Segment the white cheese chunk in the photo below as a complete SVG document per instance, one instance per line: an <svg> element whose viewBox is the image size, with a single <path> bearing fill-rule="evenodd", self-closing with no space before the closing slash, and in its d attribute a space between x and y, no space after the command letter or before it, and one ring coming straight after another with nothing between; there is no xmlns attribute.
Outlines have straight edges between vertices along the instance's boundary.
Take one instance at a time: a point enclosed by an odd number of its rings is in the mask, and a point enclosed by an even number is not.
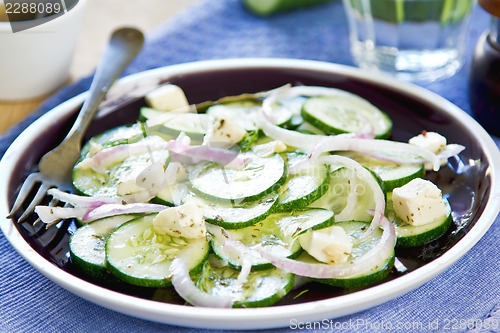
<svg viewBox="0 0 500 333"><path fill-rule="evenodd" d="M145 95L145 99L149 106L155 109L165 111L180 110L189 109L189 104L185 95L183 91L180 87L171 84L167 84L160 87L150 92Z"/></svg>
<svg viewBox="0 0 500 333"><path fill-rule="evenodd" d="M278 140L275 140L264 144L256 145L251 148L252 150L257 156L262 157L268 157L272 155L274 155L274 153L279 153L284 151L288 148L287 147L282 141Z"/></svg>
<svg viewBox="0 0 500 333"><path fill-rule="evenodd" d="M129 171L131 172L125 172L121 174L117 183L116 184L117 196L124 196L139 192L145 189L137 184L137 177L143 172L139 167L135 169Z"/></svg>
<svg viewBox="0 0 500 333"><path fill-rule="evenodd" d="M433 222L437 219L444 217L446 213L446 208L443 200L441 191L436 185L429 181L417 177L405 185L394 189L392 197L394 210L396 214L400 219L409 224L415 226L422 225Z"/></svg>
<svg viewBox="0 0 500 333"><path fill-rule="evenodd" d="M168 166L165 171L165 185L169 186L174 184L180 181L186 180L188 176L188 174L187 170L180 162L174 161L175 162L170 162Z"/></svg>
<svg viewBox="0 0 500 333"><path fill-rule="evenodd" d="M179 206L168 208L162 211L154 218L153 223L155 231L162 234L167 234L176 237L180 237L180 236L191 239L202 238L206 236L206 227L201 208L193 203L187 203Z"/></svg>
<svg viewBox="0 0 500 333"><path fill-rule="evenodd" d="M445 137L435 132L423 132L423 133L411 138L408 143L427 150L435 154L437 154L447 145L447 141Z"/></svg>
<svg viewBox="0 0 500 333"><path fill-rule="evenodd" d="M160 162L155 162L145 168L141 173L139 173L136 179L136 184L142 188L153 191L159 191L164 185L165 179L165 173L164 164Z"/></svg>
<svg viewBox="0 0 500 333"><path fill-rule="evenodd" d="M305 250L313 257L317 260L325 263L336 264L346 262L352 250L353 245L351 240L342 227L338 226L334 226L324 229L307 232L299 237L299 241L304 250Z"/></svg>
<svg viewBox="0 0 500 333"><path fill-rule="evenodd" d="M246 134L246 131L235 122L225 118L216 118L210 137L210 145L223 148L225 147L229 147L241 141Z"/></svg>

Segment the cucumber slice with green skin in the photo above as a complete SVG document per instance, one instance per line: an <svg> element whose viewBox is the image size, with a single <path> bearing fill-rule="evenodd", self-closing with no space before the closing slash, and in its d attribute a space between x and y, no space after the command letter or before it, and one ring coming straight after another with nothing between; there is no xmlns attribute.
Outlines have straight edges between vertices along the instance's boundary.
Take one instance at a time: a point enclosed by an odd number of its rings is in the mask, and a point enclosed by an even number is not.
<svg viewBox="0 0 500 333"><path fill-rule="evenodd" d="M282 157L278 154L273 155L272 157L262 158L250 151L245 153L240 154L240 158L249 158L250 160L242 169L227 169L222 166L211 163L199 164L195 166L190 174L190 180L193 191L211 200L222 202L235 203L246 201L253 201L261 199L271 193L276 192L283 184L286 180L286 166Z"/></svg>
<svg viewBox="0 0 500 333"><path fill-rule="evenodd" d="M105 243L108 236L122 224L137 217L136 215L119 215L94 221L79 228L76 232L71 235L69 242L70 257L73 264L81 271L90 277L100 279L104 278L109 274L105 265Z"/></svg>
<svg viewBox="0 0 500 333"><path fill-rule="evenodd" d="M255 122L257 112L263 103L259 100L255 99L248 99L239 101L225 103L212 106L207 109L206 114L216 118L223 118L231 120L238 124L242 128L248 131L254 131L259 129ZM273 111L272 115L275 125L287 127L289 125L292 119L293 114L289 108L276 105Z"/></svg>
<svg viewBox="0 0 500 333"><path fill-rule="evenodd" d="M298 126L296 130L299 132L306 134L325 135L326 135L325 132L324 132L310 124L310 123L305 121L299 126Z"/></svg>
<svg viewBox="0 0 500 333"><path fill-rule="evenodd" d="M331 171L330 176L330 182L328 190L321 198L310 205L312 207L319 207L331 210L336 214L336 222L347 221L362 221L367 222L371 221L374 217L367 211L375 209L375 204L373 191L367 183L357 177L354 170L343 167ZM352 182L353 179L358 193L356 207L349 216L343 216L342 212L347 204L347 197L351 190ZM372 172L372 176L376 179L383 191L383 184L379 177Z"/></svg>
<svg viewBox="0 0 500 333"><path fill-rule="evenodd" d="M137 191L142 190L134 185L137 175L154 162L152 161L162 161L166 166L171 158L168 150L159 150L130 156L121 161L113 165L104 173L98 172L92 169L77 164L73 170L73 184L76 189L85 195L94 196L106 196L113 197L118 195L118 186L130 187L123 184L129 184L131 188L122 191ZM163 142L163 139L157 138ZM152 137L148 137L150 140Z"/></svg>
<svg viewBox="0 0 500 333"><path fill-rule="evenodd" d="M202 141L205 134L213 121L212 117L206 114L190 113L170 113L146 107L142 107L140 111L140 116L142 120L153 120L158 117L162 117L163 121L159 124L154 125L149 127L149 130L171 136L176 137L182 132L194 140Z"/></svg>
<svg viewBox="0 0 500 333"><path fill-rule="evenodd" d="M272 106L271 116L275 125L286 128L290 128L298 126L293 124L296 122L302 120L299 113L299 119L293 119L294 115L292 110L288 107L280 103L276 103L276 104Z"/></svg>
<svg viewBox="0 0 500 333"><path fill-rule="evenodd" d="M313 279L319 282L337 287L348 288L357 288L375 284L381 281L389 274L392 269L394 265L395 259L394 253L391 258L386 262L382 264L384 266L374 266L373 271L363 276L348 278L350 279Z"/></svg>
<svg viewBox="0 0 500 333"><path fill-rule="evenodd" d="M397 238L396 247L412 247L424 245L444 235L450 227L453 221L451 208L448 201L443 198L447 212L446 215L441 218L424 225L414 226L408 224L395 215L394 211L392 197L392 193L387 195L386 211L385 215L392 221L395 227Z"/></svg>
<svg viewBox="0 0 500 333"><path fill-rule="evenodd" d="M277 254L284 257L293 258L297 257L302 250L297 237L308 230L312 230L326 228L334 223L334 215L330 210L312 208L291 212L271 214L270 216L254 225L245 228L227 231L235 241L239 241L249 248L261 246L266 250ZM212 247L215 253L221 258L236 268L241 268L239 264L240 260L238 254L225 252L219 237L212 238ZM251 262L253 270L260 270L274 267L259 255L256 251L249 251L248 256L244 259Z"/></svg>
<svg viewBox="0 0 500 333"><path fill-rule="evenodd" d="M176 206L181 204L186 195L190 193L189 181L185 181L164 187L156 196L153 200L154 203L162 204L168 206Z"/></svg>
<svg viewBox="0 0 500 333"><path fill-rule="evenodd" d="M303 124L304 120L301 115L301 111L303 104L307 99L306 97L302 96L295 96L286 98L278 100L278 104L280 105L280 109L284 109L288 111L291 115L290 120L281 126L290 129L295 129Z"/></svg>
<svg viewBox="0 0 500 333"><path fill-rule="evenodd" d="M192 202L202 207L203 215L206 221L212 224L221 226L225 229L241 229L252 225L268 217L274 210L278 202L278 194L273 194L269 195L264 198L257 201L240 203L241 204L229 204L217 203L206 200L192 193L186 195L183 201L186 202Z"/></svg>
<svg viewBox="0 0 500 333"><path fill-rule="evenodd" d="M250 272L245 283L238 285L237 279L240 271L229 267L215 267L210 265L209 260L207 260L201 273L196 279L196 286L201 290L207 293L223 297L231 297L233 301L233 307L238 308L259 307L270 306L274 304L287 294L293 288L294 282L294 275L275 268L264 270Z"/></svg>
<svg viewBox="0 0 500 333"><path fill-rule="evenodd" d="M364 286L376 283L385 278L392 268L394 263L395 258L394 251L390 256L383 258L379 258L370 265L364 273L354 276L346 278L320 279L313 279L316 281L334 286L346 288L352 288ZM382 235L382 229L377 229L372 235L360 243L354 244L350 255L347 262L357 259L365 254L379 242ZM337 222L333 225L342 227L348 236L358 240L369 226L369 223L365 222L351 221L349 222ZM297 260L312 263L321 263L304 252Z"/></svg>
<svg viewBox="0 0 500 333"><path fill-rule="evenodd" d="M392 192L393 189L404 185L415 178L423 178L425 174L424 163L406 164L400 164L370 157L360 153L354 152L342 152L338 154L355 160L359 163L377 174L382 180L384 184L384 188L386 192ZM414 157L402 151L398 157L404 157L408 155L409 159ZM418 159L417 155L413 158Z"/></svg>
<svg viewBox="0 0 500 333"><path fill-rule="evenodd" d="M155 214L135 219L122 225L110 234L106 242L106 264L110 272L121 280L130 284L147 287L162 287L170 285L171 274L170 265L177 254L191 244L196 243L195 250L190 254L187 266L190 271L196 270L204 261L208 255L210 247L207 238L189 239L182 237L173 237L168 235L155 233L153 225Z"/></svg>
<svg viewBox="0 0 500 333"><path fill-rule="evenodd" d="M386 114L367 101L355 95L344 92L339 92L339 94L334 96L325 96L311 97L304 103L301 114L303 118L314 126L328 134L353 133L373 133L376 138L386 138L390 136L392 126L392 122Z"/></svg>
<svg viewBox="0 0 500 333"><path fill-rule="evenodd" d="M228 119L234 122L247 131L254 131L258 130L255 120L256 113L262 103L259 101L249 99L251 100L245 100L221 104L212 106L207 109L206 114L215 118L221 118Z"/></svg>
<svg viewBox="0 0 500 333"><path fill-rule="evenodd" d="M291 211L305 207L311 204L327 192L330 181L329 176L329 168L325 165L321 165L309 168L308 168L296 174L288 175L287 180L283 186L279 189L279 201L277 209L279 211ZM306 160L308 155L296 152L294 152L285 154L285 156L288 169Z"/></svg>

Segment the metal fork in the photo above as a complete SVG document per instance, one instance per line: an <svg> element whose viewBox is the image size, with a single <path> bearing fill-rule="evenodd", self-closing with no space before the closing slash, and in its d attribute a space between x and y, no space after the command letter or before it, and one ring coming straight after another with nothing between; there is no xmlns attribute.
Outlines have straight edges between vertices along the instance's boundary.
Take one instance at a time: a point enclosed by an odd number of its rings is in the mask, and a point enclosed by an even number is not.
<svg viewBox="0 0 500 333"><path fill-rule="evenodd" d="M70 190L72 186L72 170L80 155L82 138L106 93L118 77L139 52L144 42L144 37L141 31L134 28L122 28L114 31L101 59L95 74L87 97L74 124L65 139L55 148L43 156L38 165L38 172L31 173L23 183L8 217L11 218L18 212L33 190L36 184L41 184L30 203L19 218L17 222L22 222L32 213L34 209L46 196L48 189L55 187L64 190ZM53 199L48 205L56 205L57 201Z"/></svg>

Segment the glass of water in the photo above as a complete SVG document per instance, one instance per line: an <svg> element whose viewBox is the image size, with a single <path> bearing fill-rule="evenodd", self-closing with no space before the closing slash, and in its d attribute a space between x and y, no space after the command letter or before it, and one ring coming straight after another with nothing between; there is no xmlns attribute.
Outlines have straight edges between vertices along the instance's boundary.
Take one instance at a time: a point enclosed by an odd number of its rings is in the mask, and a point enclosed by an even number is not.
<svg viewBox="0 0 500 333"><path fill-rule="evenodd" d="M470 15L477 0L343 0L349 23L351 53L355 62L360 68L381 71L407 81L432 81L451 76L461 68L465 52L467 31Z"/></svg>

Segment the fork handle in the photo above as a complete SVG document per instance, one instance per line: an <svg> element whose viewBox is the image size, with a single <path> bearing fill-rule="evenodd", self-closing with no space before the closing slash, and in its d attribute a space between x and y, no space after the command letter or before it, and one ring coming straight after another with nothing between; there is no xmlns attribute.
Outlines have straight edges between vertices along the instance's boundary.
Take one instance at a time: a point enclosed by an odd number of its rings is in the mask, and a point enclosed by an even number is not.
<svg viewBox="0 0 500 333"><path fill-rule="evenodd" d="M68 134L66 140L81 142L83 136L96 113L99 105L107 92L118 77L136 56L139 52L144 42L144 37L141 31L134 28L122 28L114 31L97 68L91 86L89 90L89 94L82 107L74 124Z"/></svg>

